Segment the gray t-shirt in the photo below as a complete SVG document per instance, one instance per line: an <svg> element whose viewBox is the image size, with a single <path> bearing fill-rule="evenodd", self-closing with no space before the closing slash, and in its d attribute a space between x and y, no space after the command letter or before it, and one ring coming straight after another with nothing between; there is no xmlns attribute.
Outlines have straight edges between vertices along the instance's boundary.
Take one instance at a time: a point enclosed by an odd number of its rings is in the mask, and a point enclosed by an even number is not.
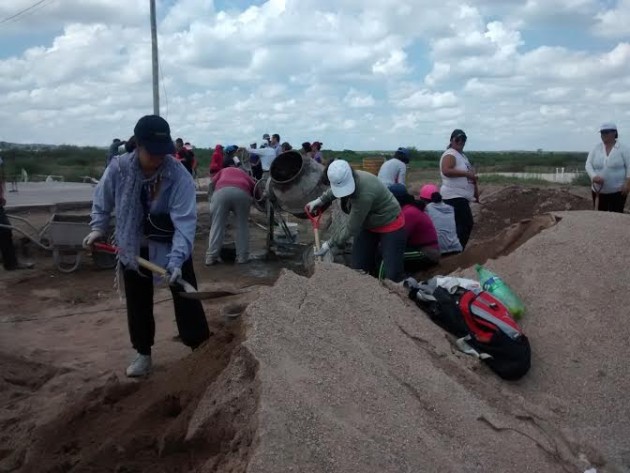
<svg viewBox="0 0 630 473"><path fill-rule="evenodd" d="M387 186L394 184L400 184L405 185L406 171L406 164L396 158L392 158L382 164L377 177Z"/></svg>
<svg viewBox="0 0 630 473"><path fill-rule="evenodd" d="M431 203L427 205L425 211L430 217L436 229L438 236L438 242L441 254L464 251L457 235L454 211L453 207L443 202L439 203Z"/></svg>

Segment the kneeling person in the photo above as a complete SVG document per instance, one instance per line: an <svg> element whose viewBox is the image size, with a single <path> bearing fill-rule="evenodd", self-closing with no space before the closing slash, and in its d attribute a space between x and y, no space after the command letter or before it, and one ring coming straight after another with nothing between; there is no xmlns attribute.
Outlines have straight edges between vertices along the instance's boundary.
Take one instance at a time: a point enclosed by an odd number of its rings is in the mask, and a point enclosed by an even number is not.
<svg viewBox="0 0 630 473"><path fill-rule="evenodd" d="M440 259L440 251L437 231L430 217L424 210L426 204L421 201L417 201L408 192L405 186L401 184L395 184L388 187L401 206L405 221L405 228L407 236L407 243L405 253L405 269L415 271L429 268L437 264Z"/></svg>

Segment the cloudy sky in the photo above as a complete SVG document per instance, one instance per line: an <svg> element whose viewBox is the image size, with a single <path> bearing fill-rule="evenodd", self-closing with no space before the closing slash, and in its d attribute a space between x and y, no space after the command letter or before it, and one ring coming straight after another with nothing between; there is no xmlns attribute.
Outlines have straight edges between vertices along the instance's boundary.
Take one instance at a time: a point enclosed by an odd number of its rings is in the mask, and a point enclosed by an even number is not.
<svg viewBox="0 0 630 473"><path fill-rule="evenodd" d="M617 121L622 137L630 131L630 0L252 0L157 0L161 75L161 114L169 120L173 134L200 146L259 141L263 132L278 133L293 144L317 140L334 149L388 149L410 144L422 149L442 149L452 129L459 126L468 132L470 149L487 150L542 149L555 150L588 150L598 141L598 125L604 121ZM106 145L112 138L129 136L138 117L152 112L149 0L5 0L0 3L0 141Z"/></svg>

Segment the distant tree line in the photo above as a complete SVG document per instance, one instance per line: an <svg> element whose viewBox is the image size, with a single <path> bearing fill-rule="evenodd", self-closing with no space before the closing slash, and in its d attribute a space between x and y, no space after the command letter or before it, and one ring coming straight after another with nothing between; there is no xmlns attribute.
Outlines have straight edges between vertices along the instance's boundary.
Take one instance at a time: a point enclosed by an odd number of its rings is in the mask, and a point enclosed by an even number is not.
<svg viewBox="0 0 630 473"><path fill-rule="evenodd" d="M94 147L83 147L67 145L52 147L43 146L30 149L26 146L16 147L7 147L7 143L0 143L0 155L4 158L7 175L18 175L23 168L31 176L59 175L70 181L80 181L85 176L98 178L103 173L107 149ZM539 150L530 152L517 151L497 152L472 151L467 154L476 167L484 171L521 172L535 169L540 170L564 167L568 169L583 169L588 153L576 152L547 152ZM392 155L394 151L356 151L345 149L340 151L336 150L323 150L325 159L343 159L360 166L364 158L375 158L384 159ZM417 169L431 169L436 167L443 150L418 150L410 145L411 157L410 167ZM195 148L194 152L199 164L200 175L204 175L209 165L212 150L207 148Z"/></svg>

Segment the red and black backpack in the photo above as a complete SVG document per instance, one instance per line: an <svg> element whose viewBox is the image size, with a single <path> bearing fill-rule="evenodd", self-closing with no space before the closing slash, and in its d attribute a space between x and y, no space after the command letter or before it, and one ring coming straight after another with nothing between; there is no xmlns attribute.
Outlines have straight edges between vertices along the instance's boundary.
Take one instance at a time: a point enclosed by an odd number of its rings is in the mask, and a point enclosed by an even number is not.
<svg viewBox="0 0 630 473"><path fill-rule="evenodd" d="M423 285L422 292L419 286L411 287L409 296L438 325L455 336L478 353L481 360L500 377L507 380L517 380L527 373L531 365L531 350L529 341L518 324L513 319L505 305L488 292L467 290L460 287L452 294L442 287L433 287L431 295L426 292L427 285Z"/></svg>

